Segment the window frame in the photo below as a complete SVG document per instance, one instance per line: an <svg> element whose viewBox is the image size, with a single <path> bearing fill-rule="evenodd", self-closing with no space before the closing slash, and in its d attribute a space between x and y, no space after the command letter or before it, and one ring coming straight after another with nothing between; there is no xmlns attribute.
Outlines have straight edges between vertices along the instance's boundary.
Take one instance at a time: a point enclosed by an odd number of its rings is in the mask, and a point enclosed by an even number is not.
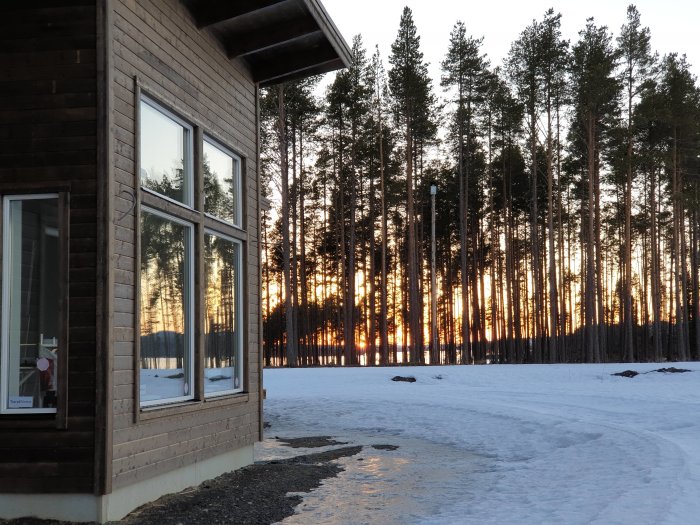
<svg viewBox="0 0 700 525"><path fill-rule="evenodd" d="M205 133L201 124L187 111L181 109L179 104L156 95L158 89L135 77L134 103L135 111L135 171L134 175L136 252L135 269L134 350L134 399L133 412L134 422L177 415L201 408L243 403L249 401L248 356L246 350L249 326L247 300L247 247L249 236L246 229L247 198L245 186L246 158L227 146L213 129ZM190 271L195 271L190 297L192 317L190 336L194 340L191 344L192 372L190 394L186 399L171 399L142 403L140 392L140 341L141 317L140 312L141 210L158 213L169 219L188 224L192 233L190 239L194 246L190 262ZM238 243L238 262L240 271L236 303L240 313L240 328L238 336L239 388L213 393L205 393L205 344L202 326L204 312L205 268L204 241L207 233ZM142 101L189 129L190 140L187 152L189 156L186 162L190 167L188 182L190 203L186 204L161 194L142 185L141 172L141 140L142 136L141 107ZM237 160L238 215L236 224L211 214L205 213L204 188L204 142Z"/></svg>
<svg viewBox="0 0 700 525"><path fill-rule="evenodd" d="M245 273L243 266L243 243L241 240L208 227L204 227L203 236L209 235L221 238L237 246L238 248L237 260L238 270L234 293L237 294L235 298L236 306L236 311L235 324L237 349L234 358L238 366L234 368L235 376L239 381L239 387L223 391L207 393L204 387L204 399L212 399L234 394L238 394L245 391L245 370L244 353L243 349L245 340L243 334L245 327L244 321L243 280ZM206 290L206 275L204 275L204 282L202 286L202 291ZM202 347L202 352L203 358L206 358L206 350ZM204 377L207 368L205 365L202 372Z"/></svg>
<svg viewBox="0 0 700 525"><path fill-rule="evenodd" d="M68 306L69 274L69 193L65 191L20 191L14 192L4 192L0 199L1 212L0 216L2 224L0 228L2 254L0 258L2 266L0 273L2 277L0 299L0 416L20 415L53 416L57 428L66 428L67 418L67 387L69 355ZM7 375L11 370L9 359L9 288L6 284L10 281L10 265L6 263L6 255L11 253L9 227L11 223L10 214L10 202L15 201L44 200L57 199L58 257L58 300L57 345L60 350L57 354L56 363L56 408L35 408L13 409L8 408L9 396L9 380Z"/></svg>

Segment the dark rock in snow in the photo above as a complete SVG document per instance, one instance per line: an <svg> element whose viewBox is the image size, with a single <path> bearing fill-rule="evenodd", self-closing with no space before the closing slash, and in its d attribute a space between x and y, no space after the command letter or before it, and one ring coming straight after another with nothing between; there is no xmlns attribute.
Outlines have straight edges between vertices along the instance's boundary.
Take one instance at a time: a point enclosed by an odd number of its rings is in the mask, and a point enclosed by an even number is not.
<svg viewBox="0 0 700 525"><path fill-rule="evenodd" d="M390 380L397 382L409 382L411 383L416 382L416 378L412 376L395 376Z"/></svg>
<svg viewBox="0 0 700 525"><path fill-rule="evenodd" d="M372 445L372 448L378 450L382 450L393 451L398 449L399 448L397 445L385 444L375 444L377 445Z"/></svg>
<svg viewBox="0 0 700 525"><path fill-rule="evenodd" d="M638 375L639 373L633 370L624 370L626 371L611 374L612 376L616 376L632 378Z"/></svg>
<svg viewBox="0 0 700 525"><path fill-rule="evenodd" d="M340 442L335 440L329 436L310 436L312 437L286 438L276 437L277 440L281 442L286 446L293 448L317 448L334 445L344 445L348 442Z"/></svg>

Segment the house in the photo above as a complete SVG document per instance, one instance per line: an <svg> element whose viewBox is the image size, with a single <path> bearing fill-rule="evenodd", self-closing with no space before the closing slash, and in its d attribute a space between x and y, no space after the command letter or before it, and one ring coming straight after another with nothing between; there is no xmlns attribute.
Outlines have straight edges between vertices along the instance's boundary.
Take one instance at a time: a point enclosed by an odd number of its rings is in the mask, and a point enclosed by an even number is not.
<svg viewBox="0 0 700 525"><path fill-rule="evenodd" d="M31 516L81 521L118 519L143 503L251 463L253 443L261 437L260 281L259 270L258 88L343 67L349 62L349 49L318 0L25 0L0 3L0 218L1 251L0 360L0 518Z"/></svg>

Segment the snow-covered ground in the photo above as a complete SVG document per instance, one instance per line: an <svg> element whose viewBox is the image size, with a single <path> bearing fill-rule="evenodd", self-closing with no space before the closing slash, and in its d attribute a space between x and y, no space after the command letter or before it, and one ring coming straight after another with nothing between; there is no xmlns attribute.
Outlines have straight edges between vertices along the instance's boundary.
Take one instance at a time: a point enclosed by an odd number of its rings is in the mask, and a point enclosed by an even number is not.
<svg viewBox="0 0 700 525"><path fill-rule="evenodd" d="M264 383L267 393L264 418L271 423L272 436L335 435L357 442L399 444L399 451L371 451L363 460L345 459L346 473L327 483L303 501L307 509L282 523L303 523L538 524L700 524L700 363L673 363L692 372L683 374L645 373L631 379L609 375L629 368L643 372L670 365L644 364L486 366L264 370ZM416 383L391 382L393 375L415 375ZM364 500L344 503L354 497Z"/></svg>

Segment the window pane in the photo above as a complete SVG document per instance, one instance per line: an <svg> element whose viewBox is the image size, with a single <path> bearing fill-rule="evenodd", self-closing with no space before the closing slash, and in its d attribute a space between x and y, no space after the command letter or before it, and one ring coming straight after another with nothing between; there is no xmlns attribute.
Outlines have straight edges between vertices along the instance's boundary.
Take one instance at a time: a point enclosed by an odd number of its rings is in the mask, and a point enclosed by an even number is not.
<svg viewBox="0 0 700 525"><path fill-rule="evenodd" d="M3 270L6 289L3 296L4 320L5 326L3 342L7 368L4 373L8 390L5 409L55 409L56 401L59 342L59 284L60 276L58 271L59 245L58 201L57 197L42 198L6 199L4 235L6 253Z"/></svg>
<svg viewBox="0 0 700 525"><path fill-rule="evenodd" d="M205 269L206 277L204 326L205 330L205 393L210 394L242 389L241 314L239 310L240 284L240 248L239 244L221 237L210 234L205 234Z"/></svg>
<svg viewBox="0 0 700 525"><path fill-rule="evenodd" d="M204 159L204 176L205 212L236 225L240 225L240 163L239 159L205 141L203 145Z"/></svg>
<svg viewBox="0 0 700 525"><path fill-rule="evenodd" d="M189 181L190 177L188 155L189 129L147 103L142 101L140 105L140 117L141 121L140 138L140 160L141 182L142 186L157 192L167 197L186 204L191 204L189 194Z"/></svg>
<svg viewBox="0 0 700 525"><path fill-rule="evenodd" d="M143 405L161 400L190 397L192 361L191 357L190 290L191 227L179 223L142 209L141 217L140 348L141 373L140 380L140 398Z"/></svg>

